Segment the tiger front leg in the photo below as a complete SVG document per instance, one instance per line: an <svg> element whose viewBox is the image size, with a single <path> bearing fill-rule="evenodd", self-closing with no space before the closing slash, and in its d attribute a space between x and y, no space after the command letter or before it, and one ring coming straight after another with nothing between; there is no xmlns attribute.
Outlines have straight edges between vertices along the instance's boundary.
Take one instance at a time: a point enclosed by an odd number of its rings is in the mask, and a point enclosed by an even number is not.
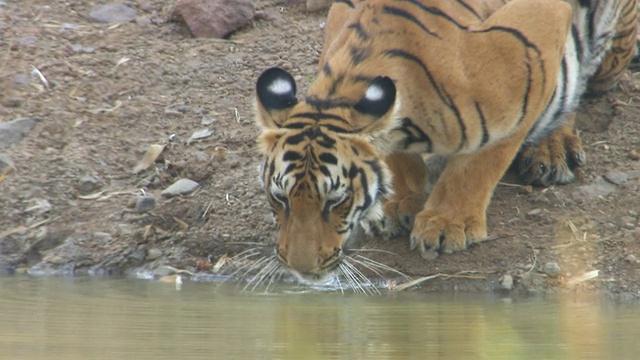
<svg viewBox="0 0 640 360"><path fill-rule="evenodd" d="M546 137L542 139L536 144L526 144L520 151L514 165L516 166L518 174L524 183L540 186L548 186L556 184L566 184L572 182L575 178L573 168L586 164L586 155L581 145L581 141L574 128L574 124L575 114L571 114L567 122L553 131Z"/></svg>
<svg viewBox="0 0 640 360"><path fill-rule="evenodd" d="M449 253L465 249L473 243L482 241L487 238L486 210L496 184L502 176L515 156L521 144L525 134L521 133L498 142L471 154L460 154L451 157L422 210L416 216L410 238L411 249L419 248L421 252L433 251Z"/></svg>
<svg viewBox="0 0 640 360"><path fill-rule="evenodd" d="M396 237L400 235L409 233L412 227L415 216L422 209L427 197L427 190L429 179L427 167L421 155L416 153L395 152L389 155L385 158L385 162L392 173L392 181L393 195L383 203L384 218L376 227L380 235L384 238L388 239Z"/></svg>

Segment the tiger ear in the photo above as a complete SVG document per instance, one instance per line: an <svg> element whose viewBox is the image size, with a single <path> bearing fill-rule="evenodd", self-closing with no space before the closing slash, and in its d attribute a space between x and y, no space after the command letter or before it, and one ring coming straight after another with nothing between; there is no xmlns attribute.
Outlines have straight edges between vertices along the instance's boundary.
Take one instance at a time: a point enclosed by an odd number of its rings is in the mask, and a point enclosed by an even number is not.
<svg viewBox="0 0 640 360"><path fill-rule="evenodd" d="M375 118L379 118L388 113L395 103L396 97L396 88L394 82L389 77L383 76L378 76L372 80L364 95L354 107L354 109L362 114L372 116Z"/></svg>
<svg viewBox="0 0 640 360"><path fill-rule="evenodd" d="M287 117L291 109L297 104L296 91L296 83L292 76L286 71L277 67L266 69L259 77L256 84L257 106L257 122L264 128L279 128Z"/></svg>

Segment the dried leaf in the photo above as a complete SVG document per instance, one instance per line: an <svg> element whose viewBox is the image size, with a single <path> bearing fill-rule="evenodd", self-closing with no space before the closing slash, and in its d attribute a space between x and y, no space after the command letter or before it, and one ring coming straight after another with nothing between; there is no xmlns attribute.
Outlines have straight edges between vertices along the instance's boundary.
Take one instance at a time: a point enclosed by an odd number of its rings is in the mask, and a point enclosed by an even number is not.
<svg viewBox="0 0 640 360"><path fill-rule="evenodd" d="M136 174L148 168L153 165L164 149L165 145L153 144L149 146L147 151L139 163L133 168L133 173Z"/></svg>

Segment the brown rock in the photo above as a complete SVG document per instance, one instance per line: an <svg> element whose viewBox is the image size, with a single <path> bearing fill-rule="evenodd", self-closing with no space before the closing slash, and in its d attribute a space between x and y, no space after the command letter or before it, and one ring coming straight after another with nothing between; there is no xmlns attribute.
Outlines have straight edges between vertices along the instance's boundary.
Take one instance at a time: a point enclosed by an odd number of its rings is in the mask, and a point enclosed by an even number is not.
<svg viewBox="0 0 640 360"><path fill-rule="evenodd" d="M255 7L252 0L180 0L175 7L171 16L172 20L184 22L188 27L194 37L217 38L222 38L239 29L253 19L255 12Z"/></svg>

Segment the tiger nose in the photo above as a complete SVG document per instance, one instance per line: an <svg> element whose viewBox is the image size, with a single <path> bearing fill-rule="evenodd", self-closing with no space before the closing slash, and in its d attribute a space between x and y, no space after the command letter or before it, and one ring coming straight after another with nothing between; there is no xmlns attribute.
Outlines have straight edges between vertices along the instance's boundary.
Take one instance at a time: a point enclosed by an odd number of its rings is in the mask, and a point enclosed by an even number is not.
<svg viewBox="0 0 640 360"><path fill-rule="evenodd" d="M290 246L286 247L278 246L277 251L278 253L278 257L284 264L302 275L311 275L317 273L318 270L319 260L318 254L310 248L302 246L298 247L294 246Z"/></svg>

